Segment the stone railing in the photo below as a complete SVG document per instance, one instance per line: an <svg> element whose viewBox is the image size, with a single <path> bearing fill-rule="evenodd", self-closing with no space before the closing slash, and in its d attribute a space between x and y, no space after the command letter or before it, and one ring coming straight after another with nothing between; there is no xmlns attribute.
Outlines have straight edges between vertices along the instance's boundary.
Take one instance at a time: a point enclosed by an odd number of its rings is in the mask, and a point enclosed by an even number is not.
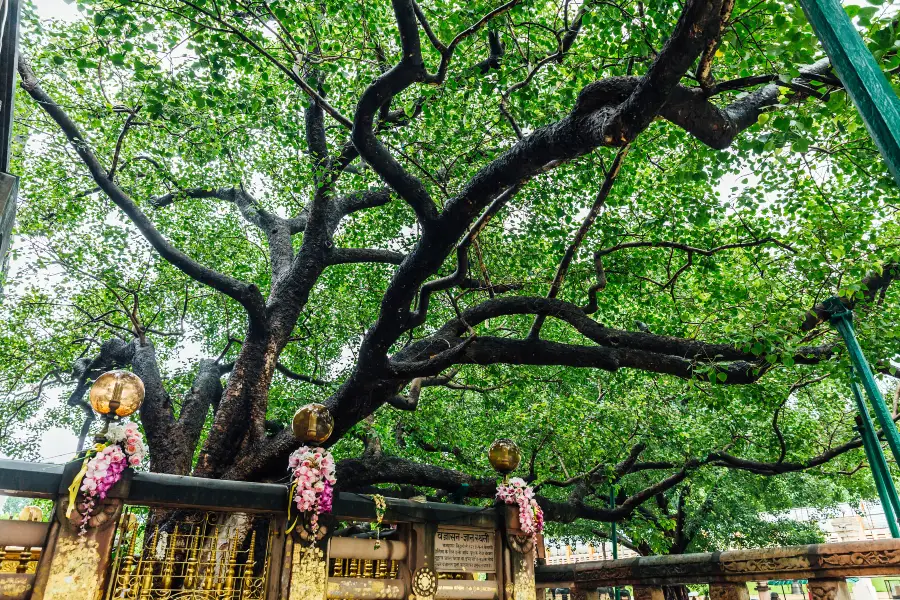
<svg viewBox="0 0 900 600"><path fill-rule="evenodd" d="M546 565L537 567L535 575L538 589L569 588L573 600L596 598L598 588L610 586L632 586L635 600L663 600L663 586L683 584L709 584L709 600L749 600L747 582L760 582L760 600L768 600L765 583L770 580L808 580L808 587L812 600L849 600L846 577L865 577L900 574L900 540L883 540L682 555L640 557L620 560L587 562L567 565Z"/></svg>

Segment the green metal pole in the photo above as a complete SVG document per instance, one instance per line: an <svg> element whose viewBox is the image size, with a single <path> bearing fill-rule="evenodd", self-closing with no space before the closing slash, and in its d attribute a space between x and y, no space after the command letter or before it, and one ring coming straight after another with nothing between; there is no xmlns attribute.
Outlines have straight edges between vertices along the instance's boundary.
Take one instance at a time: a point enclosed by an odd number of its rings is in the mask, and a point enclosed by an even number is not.
<svg viewBox="0 0 900 600"><path fill-rule="evenodd" d="M877 450L871 447L870 440L862 417L857 416L857 430L861 435L865 452L885 515L892 537L896 538L900 538L900 528L897 523L893 506L893 502L889 495L887 486L879 465ZM881 458L883 461L883 454ZM888 479L892 483L892 480Z"/></svg>
<svg viewBox="0 0 900 600"><path fill-rule="evenodd" d="M610 525L610 535L612 546L612 554L613 560L618 560L617 526L615 521L612 521ZM615 508L616 504L615 497L615 490L614 486L610 486L610 508ZM621 600L621 593L619 587L614 587L614 596L615 600Z"/></svg>
<svg viewBox="0 0 900 600"><path fill-rule="evenodd" d="M851 375L851 387L859 413L857 417L857 428L862 438L867 457L879 494L892 535L896 538L900 537L900 527L898 527L897 517L900 513L900 499L882 450L881 444L875 432L865 403L858 385Z"/></svg>
<svg viewBox="0 0 900 600"><path fill-rule="evenodd" d="M856 107L895 180L900 184L900 102L877 62L867 47L838 0L799 0L804 11L843 85Z"/></svg>
<svg viewBox="0 0 900 600"><path fill-rule="evenodd" d="M889 446L896 462L900 466L900 436L881 393L874 378L874 375L857 341L852 323L853 313L845 307L838 297L831 297L825 301L825 307L831 312L830 321L842 336L848 349L851 361L875 412L876 417L884 433Z"/></svg>

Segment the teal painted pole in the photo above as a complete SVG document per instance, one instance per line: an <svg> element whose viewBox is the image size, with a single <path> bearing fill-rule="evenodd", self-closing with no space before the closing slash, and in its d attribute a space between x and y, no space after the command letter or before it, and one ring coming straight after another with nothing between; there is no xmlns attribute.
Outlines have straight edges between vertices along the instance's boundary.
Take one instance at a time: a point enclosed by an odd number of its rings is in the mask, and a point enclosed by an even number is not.
<svg viewBox="0 0 900 600"><path fill-rule="evenodd" d="M900 184L900 103L890 84L838 0L799 0L804 11L843 85L856 107L895 180Z"/></svg>
<svg viewBox="0 0 900 600"><path fill-rule="evenodd" d="M851 361L875 412L876 417L883 431L896 463L900 466L900 436L881 393L874 378L873 373L858 343L852 323L853 313L845 307L838 297L831 297L824 302L825 306L831 313L830 318L831 323L841 335L848 349Z"/></svg>
<svg viewBox="0 0 900 600"><path fill-rule="evenodd" d="M613 560L618 560L618 554L617 525L615 521L612 521L610 525L610 535L612 546L612 554ZM614 486L610 486L610 508L614 509L616 505L615 496L615 490ZM614 587L614 596L615 600L621 600L621 593L619 587Z"/></svg>
<svg viewBox="0 0 900 600"><path fill-rule="evenodd" d="M863 419L857 414L857 430L861 435L865 452L882 506L884 510L886 520L892 535L895 539L900 537L900 529L896 520L896 513L893 506L893 502L888 491L887 482L893 483L891 479L885 480L883 473L879 467L879 461L878 450L872 447ZM883 455L880 456L881 460L883 460Z"/></svg>
<svg viewBox="0 0 900 600"><path fill-rule="evenodd" d="M857 427L863 440L864 446L869 464L878 489L880 498L885 510L885 515L894 538L900 538L900 526L898 526L897 517L900 513L900 499L882 450L881 444L875 431L867 408L858 385L851 375L851 388L858 408Z"/></svg>

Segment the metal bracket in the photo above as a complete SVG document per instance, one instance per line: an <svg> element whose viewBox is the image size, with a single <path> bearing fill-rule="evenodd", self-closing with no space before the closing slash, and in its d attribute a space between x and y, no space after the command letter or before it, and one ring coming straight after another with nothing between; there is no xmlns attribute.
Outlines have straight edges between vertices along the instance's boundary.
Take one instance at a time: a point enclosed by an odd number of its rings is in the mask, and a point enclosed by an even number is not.
<svg viewBox="0 0 900 600"><path fill-rule="evenodd" d="M828 312L830 321L834 324L836 320L844 320L846 319L852 322L853 318L853 313L844 303L840 297L836 296L833 296L826 299L823 303L823 305Z"/></svg>

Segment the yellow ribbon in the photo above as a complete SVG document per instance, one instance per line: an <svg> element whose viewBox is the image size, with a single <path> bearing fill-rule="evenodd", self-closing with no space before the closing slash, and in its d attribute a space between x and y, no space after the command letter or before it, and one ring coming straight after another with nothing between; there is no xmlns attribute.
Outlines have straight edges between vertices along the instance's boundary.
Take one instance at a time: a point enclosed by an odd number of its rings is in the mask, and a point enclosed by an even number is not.
<svg viewBox="0 0 900 600"><path fill-rule="evenodd" d="M69 493L69 503L66 512L66 517L70 518L76 504L77 496L88 467L89 456L86 456L83 460L81 469L75 477L68 489Z"/></svg>
<svg viewBox="0 0 900 600"><path fill-rule="evenodd" d="M287 513L287 521L290 525L285 532L286 535L290 533L296 526L299 519L299 514L291 520L291 513L294 502L298 484L297 480L294 480L289 489L289 501Z"/></svg>

